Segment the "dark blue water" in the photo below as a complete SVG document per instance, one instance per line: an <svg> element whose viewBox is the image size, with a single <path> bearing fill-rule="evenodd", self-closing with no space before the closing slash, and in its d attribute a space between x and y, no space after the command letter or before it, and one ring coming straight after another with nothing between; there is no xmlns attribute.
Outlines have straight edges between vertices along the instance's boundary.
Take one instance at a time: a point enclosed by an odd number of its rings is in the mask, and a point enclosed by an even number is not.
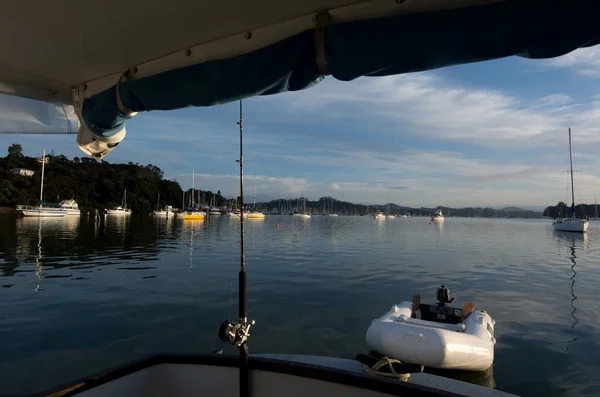
<svg viewBox="0 0 600 397"><path fill-rule="evenodd" d="M459 302L473 301L496 320L497 347L493 375L482 383L525 396L600 396L599 327L600 228L592 224L587 236L553 233L548 221L524 220L447 218L444 225L429 224L427 217L378 221L364 217L316 217L306 220L293 217L268 217L263 220L248 220L246 236L250 318L257 321L250 340L250 352L315 354L351 358L367 349L363 337L371 320L389 310L392 304L422 293L425 301L434 302L436 287L445 282ZM239 220L223 216L202 221L154 220L148 217L109 219L103 228L86 219L31 219L2 216L0 226L0 395L21 395L43 390L155 352L207 353L219 348L234 352L217 339L217 330L223 320L237 318L237 274L239 266Z"/></svg>

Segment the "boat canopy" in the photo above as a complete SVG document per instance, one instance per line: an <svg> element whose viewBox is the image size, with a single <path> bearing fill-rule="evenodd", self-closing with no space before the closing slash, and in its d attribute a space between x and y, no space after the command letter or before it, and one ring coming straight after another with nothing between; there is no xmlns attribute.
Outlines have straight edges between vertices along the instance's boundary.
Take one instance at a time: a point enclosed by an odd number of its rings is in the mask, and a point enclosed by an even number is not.
<svg viewBox="0 0 600 397"><path fill-rule="evenodd" d="M414 72L517 55L529 58L551 58L600 42L600 2L596 0L319 0L286 1L265 0L217 2L208 0L172 0L168 5L161 1L105 0L101 2L66 0L59 6L52 2L13 2L4 7L0 21L0 93L24 97L29 100L0 97L0 132L71 132L76 122L91 135L91 140L124 134L125 124L136 112L216 105L254 96L301 90L315 85L328 75L347 82L362 76L383 76ZM17 114L27 114L28 128L19 125Z"/></svg>

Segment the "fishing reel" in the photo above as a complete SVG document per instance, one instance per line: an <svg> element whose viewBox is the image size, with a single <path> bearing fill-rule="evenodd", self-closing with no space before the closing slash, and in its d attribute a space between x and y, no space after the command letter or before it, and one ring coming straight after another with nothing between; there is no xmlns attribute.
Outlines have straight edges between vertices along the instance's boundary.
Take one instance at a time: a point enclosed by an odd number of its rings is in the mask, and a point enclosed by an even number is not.
<svg viewBox="0 0 600 397"><path fill-rule="evenodd" d="M438 306L445 306L446 303L452 303L454 299L455 298L451 298L450 290L444 285L443 285L437 289L436 297L438 302Z"/></svg>
<svg viewBox="0 0 600 397"><path fill-rule="evenodd" d="M238 348L245 344L250 336L249 331L251 326L255 325L255 321L247 322L245 319L239 323L235 324L228 321L222 323L219 329L219 337L222 341L231 343L233 345Z"/></svg>

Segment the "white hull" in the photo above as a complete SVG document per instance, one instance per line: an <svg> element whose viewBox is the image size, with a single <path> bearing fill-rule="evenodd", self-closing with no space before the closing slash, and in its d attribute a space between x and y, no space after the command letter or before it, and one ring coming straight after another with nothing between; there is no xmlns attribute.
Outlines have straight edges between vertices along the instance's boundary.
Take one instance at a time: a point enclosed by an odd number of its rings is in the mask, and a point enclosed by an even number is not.
<svg viewBox="0 0 600 397"><path fill-rule="evenodd" d="M247 218L252 219L264 219L265 217L266 216L262 213L253 212L249 213L248 212ZM244 215L246 215L245 213Z"/></svg>
<svg viewBox="0 0 600 397"><path fill-rule="evenodd" d="M159 217L169 217L174 216L174 213L171 211L155 211L151 214L154 216Z"/></svg>
<svg viewBox="0 0 600 397"><path fill-rule="evenodd" d="M386 377L368 375L359 361L329 357L290 355L250 355L249 360L249 395L256 397L273 397L277 396L296 397L330 397L334 396L375 397L408 395L413 396L441 396L516 397L504 392L426 373L413 373L406 383ZM239 359L235 356L209 355L197 356L159 355L121 367L42 394L45 395L69 395L76 394L82 397L118 397L173 396L184 397L207 396L240 397L240 380Z"/></svg>
<svg viewBox="0 0 600 397"><path fill-rule="evenodd" d="M553 229L556 231L573 232L577 232L582 233L586 232L589 226L589 221L578 219L564 218L566 219L560 219L553 222Z"/></svg>
<svg viewBox="0 0 600 397"><path fill-rule="evenodd" d="M340 216L337 214L328 214L328 216L335 217Z"/></svg>
<svg viewBox="0 0 600 397"><path fill-rule="evenodd" d="M67 217L68 216L80 216L81 214L81 210L75 209L65 209Z"/></svg>
<svg viewBox="0 0 600 397"><path fill-rule="evenodd" d="M487 370L493 364L495 339L493 335L494 323L490 316L483 311L475 311L460 324L443 324L411 318L412 308L412 302L403 302L398 305L394 305L390 311L378 319L374 320L367 331L366 340L369 347L379 353L405 362L421 364L433 368L479 371Z"/></svg>
<svg viewBox="0 0 600 397"><path fill-rule="evenodd" d="M381 220L386 219L386 216L381 214L382 215L376 215L375 214L374 219Z"/></svg>
<svg viewBox="0 0 600 397"><path fill-rule="evenodd" d="M20 210L23 216L30 217L63 217L68 214L66 211L57 209L39 208L33 208L29 209L24 209Z"/></svg>
<svg viewBox="0 0 600 397"><path fill-rule="evenodd" d="M297 217L304 218L311 218L311 215L309 214L299 213L295 213L292 215Z"/></svg>
<svg viewBox="0 0 600 397"><path fill-rule="evenodd" d="M240 218L240 214L238 213L234 213L230 212L229 215L230 217L239 218ZM244 218L248 218L248 214L246 211L244 214Z"/></svg>
<svg viewBox="0 0 600 397"><path fill-rule="evenodd" d="M440 217L433 217L431 218L431 222L444 222L444 217L442 216Z"/></svg>
<svg viewBox="0 0 600 397"><path fill-rule="evenodd" d="M124 216L131 215L131 211L129 210L106 210L105 213L106 215L115 216Z"/></svg>

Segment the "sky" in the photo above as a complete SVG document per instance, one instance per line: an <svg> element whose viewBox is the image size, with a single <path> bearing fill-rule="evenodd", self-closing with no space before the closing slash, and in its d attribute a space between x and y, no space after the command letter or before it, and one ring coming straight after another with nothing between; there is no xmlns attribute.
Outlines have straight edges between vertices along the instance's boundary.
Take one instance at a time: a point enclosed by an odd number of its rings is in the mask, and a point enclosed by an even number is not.
<svg viewBox="0 0 600 397"><path fill-rule="evenodd" d="M532 60L515 57L475 64L450 67L427 72L377 78L361 78L351 82L341 82L329 77L313 88L299 92L244 100L244 155L246 196L256 191L256 200L297 197L303 194L310 199L328 196L358 203L382 204L388 202L415 207L517 206L537 210L561 200L570 202L568 184L568 128L572 128L575 175L575 199L577 203L593 203L600 191L600 46L579 50L552 60ZM104 159L109 162L133 162L158 165L169 179L175 179L185 188L191 187L193 169L196 188L222 192L226 196L235 196L238 182L238 102L221 106L139 114L128 123L126 139ZM21 143L27 156L37 156L45 149L71 157L82 157L74 135L0 135L0 151L13 143Z"/></svg>

